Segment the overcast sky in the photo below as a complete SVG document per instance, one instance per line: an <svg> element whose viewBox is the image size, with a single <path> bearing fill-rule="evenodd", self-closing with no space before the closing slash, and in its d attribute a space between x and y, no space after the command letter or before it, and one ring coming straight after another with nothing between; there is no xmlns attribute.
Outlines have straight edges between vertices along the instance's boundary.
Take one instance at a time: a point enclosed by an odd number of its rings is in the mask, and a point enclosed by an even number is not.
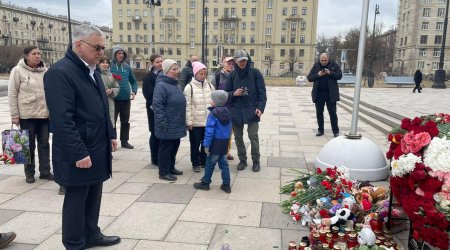
<svg viewBox="0 0 450 250"><path fill-rule="evenodd" d="M354 27L360 27L361 23L362 5L363 0L319 0L318 27L317 35L333 36L345 32ZM71 0L71 18L81 21L89 21L94 24L102 26L112 26L111 0ZM368 24L372 30L375 4L380 4L380 15L377 15L377 23L383 23L386 30L396 25L396 17L398 2L397 0L371 0L370 5ZM2 2L14 4L25 7L32 7L36 8L40 11L55 14L67 15L67 0L60 0L2 0Z"/></svg>

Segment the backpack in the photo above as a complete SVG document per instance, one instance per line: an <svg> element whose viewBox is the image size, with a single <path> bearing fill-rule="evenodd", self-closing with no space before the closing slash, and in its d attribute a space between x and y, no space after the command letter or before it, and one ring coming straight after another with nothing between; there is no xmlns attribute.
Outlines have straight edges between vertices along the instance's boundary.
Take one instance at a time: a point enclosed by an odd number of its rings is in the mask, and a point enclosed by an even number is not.
<svg viewBox="0 0 450 250"><path fill-rule="evenodd" d="M191 100L193 96L193 88L191 83L188 83L189 86L190 84L191 94ZM210 88L210 91L212 89L211 85L212 84L208 82L208 84Z"/></svg>

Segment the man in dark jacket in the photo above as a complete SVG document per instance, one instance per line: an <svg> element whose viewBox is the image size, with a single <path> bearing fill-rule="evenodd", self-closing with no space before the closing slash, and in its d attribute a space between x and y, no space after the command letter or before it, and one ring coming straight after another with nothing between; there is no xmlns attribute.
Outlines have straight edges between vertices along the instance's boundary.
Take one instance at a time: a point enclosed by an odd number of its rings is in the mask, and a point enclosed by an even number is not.
<svg viewBox="0 0 450 250"><path fill-rule="evenodd" d="M152 65L148 73L143 80L143 84L142 91L144 96L146 100L146 107L148 120L149 130L151 133L149 140L149 144L151 153L151 164L158 166L158 160L159 140L155 134L154 113L152 107L154 89L156 84L156 79L158 74L162 72L162 57L158 54L154 54L150 56L150 61Z"/></svg>
<svg viewBox="0 0 450 250"><path fill-rule="evenodd" d="M339 135L338 119L336 111L336 102L340 100L338 82L336 81L342 79L342 73L340 67L335 62L330 62L328 54L322 53L320 56L320 62L315 63L308 76L309 82L314 82L312 92L312 100L315 104L318 129L316 136L320 136L324 135L324 118L323 113L325 104L326 104L330 119L332 130L334 137L340 136Z"/></svg>
<svg viewBox="0 0 450 250"><path fill-rule="evenodd" d="M419 70L421 69L417 69L414 75L414 78L415 86L413 90L413 92L414 94L417 89L419 94L420 93L421 93L422 88L421 85L422 80L423 76L421 71Z"/></svg>
<svg viewBox="0 0 450 250"><path fill-rule="evenodd" d="M53 65L44 77L46 100L52 121L53 129L52 161L54 169L55 180L58 184L66 187L66 191L62 214L62 241L66 249L83 249L98 246L110 246L120 243L120 238L116 236L106 236L101 233L98 224L103 182L110 178L112 173L112 157L111 152L117 148L117 144L109 115L108 101L100 73L96 66L99 62L99 58L104 55L105 44L103 32L93 25L80 25L74 29L72 46L68 48L65 57Z"/></svg>
<svg viewBox="0 0 450 250"><path fill-rule="evenodd" d="M178 80L178 82L182 91L184 91L185 86L190 83L193 77L194 77L192 63L198 61L198 57L195 55L191 55L190 60L188 60L185 66L182 70Z"/></svg>
<svg viewBox="0 0 450 250"><path fill-rule="evenodd" d="M137 81L129 65L125 62L127 58L127 53L120 45L116 45L112 50L113 57L111 63L110 70L112 74L118 75L122 78L119 82L119 94L114 98L115 106L115 122L117 122L117 118L120 116L120 133L121 147L123 148L132 149L135 147L128 143L129 137L130 124L129 122L131 106L131 100L134 100L136 93L137 95L138 86Z"/></svg>
<svg viewBox="0 0 450 250"><path fill-rule="evenodd" d="M231 114L233 131L235 135L235 139L238 152L238 156L240 161L236 168L243 171L247 166L246 148L243 139L243 134L244 124L247 124L247 130L251 145L251 152L253 164L252 169L255 173L260 170L260 156L258 131L260 118L264 111L267 99L266 94L266 89L264 79L259 70L251 67L251 59L245 50L238 50L235 55L235 69L230 74L226 82L226 86L225 90L229 95L229 109Z"/></svg>

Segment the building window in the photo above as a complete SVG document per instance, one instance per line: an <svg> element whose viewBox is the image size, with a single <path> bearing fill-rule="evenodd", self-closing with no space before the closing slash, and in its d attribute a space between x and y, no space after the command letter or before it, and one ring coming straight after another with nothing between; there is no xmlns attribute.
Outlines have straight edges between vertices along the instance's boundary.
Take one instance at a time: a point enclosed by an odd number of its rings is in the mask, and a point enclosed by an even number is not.
<svg viewBox="0 0 450 250"><path fill-rule="evenodd" d="M250 37L250 43L253 44L255 43L255 37L256 36L252 35Z"/></svg>
<svg viewBox="0 0 450 250"><path fill-rule="evenodd" d="M428 30L429 26L429 22L422 22L421 29L424 30Z"/></svg>
<svg viewBox="0 0 450 250"><path fill-rule="evenodd" d="M242 29L246 29L246 22L242 22L241 25L241 27Z"/></svg>
<svg viewBox="0 0 450 250"><path fill-rule="evenodd" d="M280 63L280 69L283 70L284 70L285 66L285 64L284 63Z"/></svg>
<svg viewBox="0 0 450 250"><path fill-rule="evenodd" d="M140 42L140 36L139 35L135 35L135 40L136 42Z"/></svg>
<svg viewBox="0 0 450 250"><path fill-rule="evenodd" d="M177 55L181 55L181 49L179 48L176 49L177 53L176 51Z"/></svg>
<svg viewBox="0 0 450 250"><path fill-rule="evenodd" d="M144 54L147 55L148 55L148 48L144 48Z"/></svg>
<svg viewBox="0 0 450 250"><path fill-rule="evenodd" d="M419 56L424 57L426 56L426 49L424 48L420 48L419 51Z"/></svg>
<svg viewBox="0 0 450 250"><path fill-rule="evenodd" d="M256 26L255 22L251 22L251 30L255 30Z"/></svg>
<svg viewBox="0 0 450 250"><path fill-rule="evenodd" d="M297 15L297 7L292 7L292 15L295 16Z"/></svg>
<svg viewBox="0 0 450 250"><path fill-rule="evenodd" d="M304 64L302 63L298 63L298 68L299 70L303 70L304 68Z"/></svg>
<svg viewBox="0 0 450 250"><path fill-rule="evenodd" d="M123 11L124 10L120 9L118 11L118 16L121 17L123 16Z"/></svg>
<svg viewBox="0 0 450 250"><path fill-rule="evenodd" d="M301 30L306 30L306 21L302 21L301 24Z"/></svg>
<svg viewBox="0 0 450 250"><path fill-rule="evenodd" d="M444 24L443 22L437 22L436 25L436 30L441 31L443 30Z"/></svg>
<svg viewBox="0 0 450 250"><path fill-rule="evenodd" d="M291 22L291 30L296 30L297 23L295 22Z"/></svg>
<svg viewBox="0 0 450 250"><path fill-rule="evenodd" d="M252 8L251 11L251 16L256 16L256 8Z"/></svg>
<svg viewBox="0 0 450 250"><path fill-rule="evenodd" d="M435 48L433 51L433 57L440 57L441 51L441 49L439 48Z"/></svg>
<svg viewBox="0 0 450 250"><path fill-rule="evenodd" d="M437 44L441 44L442 42L442 36L440 35L436 35L435 38L434 43Z"/></svg>
<svg viewBox="0 0 450 250"><path fill-rule="evenodd" d="M445 8L438 8L438 11L437 16L440 17L444 17L445 15Z"/></svg>
<svg viewBox="0 0 450 250"><path fill-rule="evenodd" d="M427 44L427 35L421 35L420 38L420 44Z"/></svg>
<svg viewBox="0 0 450 250"><path fill-rule="evenodd" d="M195 3L197 2L193 1L190 1L190 7L191 9L195 9Z"/></svg>
<svg viewBox="0 0 450 250"><path fill-rule="evenodd" d="M421 69L424 69L425 62L423 61L418 61L418 66L417 67Z"/></svg>
<svg viewBox="0 0 450 250"><path fill-rule="evenodd" d="M287 15L288 10L287 7L283 7L282 11L282 15L284 16L288 16Z"/></svg>
<svg viewBox="0 0 450 250"><path fill-rule="evenodd" d="M424 8L423 11L423 17L430 17L430 13L431 9L429 8Z"/></svg>
<svg viewBox="0 0 450 250"><path fill-rule="evenodd" d="M195 48L195 42L193 41L191 42L190 43L190 48Z"/></svg>
<svg viewBox="0 0 450 250"><path fill-rule="evenodd" d="M285 22L284 20L282 23L282 30L286 30L287 24L286 20Z"/></svg>
<svg viewBox="0 0 450 250"><path fill-rule="evenodd" d="M119 30L123 30L123 22L119 22Z"/></svg>
<svg viewBox="0 0 450 250"><path fill-rule="evenodd" d="M139 22L135 22L135 30L139 30L140 28L140 23Z"/></svg>
<svg viewBox="0 0 450 250"><path fill-rule="evenodd" d="M406 46L407 45L408 37L405 37L405 41L404 45Z"/></svg>
<svg viewBox="0 0 450 250"><path fill-rule="evenodd" d="M195 28L190 28L190 35L193 36L195 35Z"/></svg>
<svg viewBox="0 0 450 250"><path fill-rule="evenodd" d="M271 35L272 33L272 28L266 28L266 35Z"/></svg>
<svg viewBox="0 0 450 250"><path fill-rule="evenodd" d="M299 57L304 57L304 49L300 49L299 52Z"/></svg>
<svg viewBox="0 0 450 250"><path fill-rule="evenodd" d="M131 22L127 22L127 29L130 30L131 30Z"/></svg>
<svg viewBox="0 0 450 250"><path fill-rule="evenodd" d="M290 43L293 44L295 43L296 39L295 33L294 35L293 33L290 37Z"/></svg>
<svg viewBox="0 0 450 250"><path fill-rule="evenodd" d="M190 14L190 20L191 22L195 22L196 20L195 19L195 15L194 14Z"/></svg>
<svg viewBox="0 0 450 250"><path fill-rule="evenodd" d="M432 68L433 70L437 70L439 67L439 62L432 62Z"/></svg>
<svg viewBox="0 0 450 250"><path fill-rule="evenodd" d="M272 9L272 3L273 5L272 0L267 0L267 7L268 9Z"/></svg>
<svg viewBox="0 0 450 250"><path fill-rule="evenodd" d="M271 42L265 42L265 47L266 49L270 49L271 47Z"/></svg>
<svg viewBox="0 0 450 250"><path fill-rule="evenodd" d="M118 4L122 4L122 0L118 0Z"/></svg>
<svg viewBox="0 0 450 250"><path fill-rule="evenodd" d="M280 57L285 57L285 49L281 49L280 52Z"/></svg>
<svg viewBox="0 0 450 250"><path fill-rule="evenodd" d="M250 56L254 56L255 54L255 50L254 49L250 49Z"/></svg>
<svg viewBox="0 0 450 250"><path fill-rule="evenodd" d="M246 37L245 36L241 36L241 43L244 44L246 43Z"/></svg>
<svg viewBox="0 0 450 250"><path fill-rule="evenodd" d="M163 54L164 56L164 52L165 52L163 48L160 48L159 54L162 56Z"/></svg>
<svg viewBox="0 0 450 250"><path fill-rule="evenodd" d="M180 15L181 12L180 8L177 8L176 11L176 16L179 17L180 17L181 13Z"/></svg>
<svg viewBox="0 0 450 250"><path fill-rule="evenodd" d="M302 9L302 15L307 15L307 9L308 8L304 7Z"/></svg>
<svg viewBox="0 0 450 250"><path fill-rule="evenodd" d="M305 36L300 36L300 43L303 44L305 43Z"/></svg>
<svg viewBox="0 0 450 250"><path fill-rule="evenodd" d="M286 35L282 35L281 38L281 43L284 44L286 43Z"/></svg>
<svg viewBox="0 0 450 250"><path fill-rule="evenodd" d="M267 22L272 22L272 14L267 14Z"/></svg>
<svg viewBox="0 0 450 250"><path fill-rule="evenodd" d="M131 35L127 35L127 42L132 42L131 39Z"/></svg>
<svg viewBox="0 0 450 250"><path fill-rule="evenodd" d="M123 42L123 35L119 35L119 42Z"/></svg>
<svg viewBox="0 0 450 250"><path fill-rule="evenodd" d="M246 16L247 10L246 8L242 8L242 16Z"/></svg>
<svg viewBox="0 0 450 250"><path fill-rule="evenodd" d="M214 8L213 13L214 11L214 16L216 16L217 18L218 14L218 8Z"/></svg>
<svg viewBox="0 0 450 250"><path fill-rule="evenodd" d="M148 35L144 35L144 42L148 42Z"/></svg>
<svg viewBox="0 0 450 250"><path fill-rule="evenodd" d="M146 30L148 29L148 25L145 21L143 24L143 29Z"/></svg>
<svg viewBox="0 0 450 250"><path fill-rule="evenodd" d="M422 0L423 3L430 3L432 1L428 0Z"/></svg>

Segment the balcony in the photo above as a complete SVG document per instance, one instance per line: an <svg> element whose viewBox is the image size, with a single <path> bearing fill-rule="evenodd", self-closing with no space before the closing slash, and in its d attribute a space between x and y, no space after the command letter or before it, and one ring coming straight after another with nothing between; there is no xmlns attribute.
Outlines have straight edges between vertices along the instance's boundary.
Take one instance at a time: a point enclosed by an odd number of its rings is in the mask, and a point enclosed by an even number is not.
<svg viewBox="0 0 450 250"><path fill-rule="evenodd" d="M136 22L138 22L142 21L142 17L139 15L134 15L133 17L132 15L132 20Z"/></svg>
<svg viewBox="0 0 450 250"><path fill-rule="evenodd" d="M303 19L300 15L296 14L292 14L286 18L286 20L291 21L303 20Z"/></svg>
<svg viewBox="0 0 450 250"><path fill-rule="evenodd" d="M49 43L49 39L48 38L40 37L41 38L37 38L37 42L40 43Z"/></svg>
<svg viewBox="0 0 450 250"><path fill-rule="evenodd" d="M50 46L43 46L39 48L41 49L39 50L46 51L53 51L53 48Z"/></svg>
<svg viewBox="0 0 450 250"><path fill-rule="evenodd" d="M178 19L173 15L165 15L162 19L165 21L177 21Z"/></svg>
<svg viewBox="0 0 450 250"><path fill-rule="evenodd" d="M19 18L17 17L13 17L13 22L16 22L16 24L19 20Z"/></svg>
<svg viewBox="0 0 450 250"><path fill-rule="evenodd" d="M220 19L219 17L219 21L237 21L241 20L236 16L238 15L223 15L223 17L222 15Z"/></svg>

